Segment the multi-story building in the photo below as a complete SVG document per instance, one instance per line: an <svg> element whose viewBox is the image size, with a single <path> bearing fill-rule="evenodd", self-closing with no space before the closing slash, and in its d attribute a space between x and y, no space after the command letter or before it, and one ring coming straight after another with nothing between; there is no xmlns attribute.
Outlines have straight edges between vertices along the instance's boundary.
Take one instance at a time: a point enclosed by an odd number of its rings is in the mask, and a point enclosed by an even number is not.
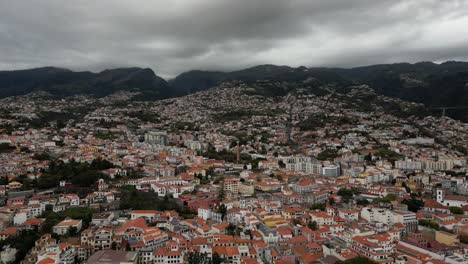
<svg viewBox="0 0 468 264"><path fill-rule="evenodd" d="M351 239L349 243L349 248L355 253L359 255L370 259L375 262L380 263L387 264L394 263L391 255L393 251L393 241L390 235L386 233L382 234L360 236L356 236Z"/></svg>
<svg viewBox="0 0 468 264"><path fill-rule="evenodd" d="M72 228L76 228L77 233L78 232L81 230L82 224L82 220L76 220L68 218L60 222L53 227L53 232L59 235L64 235Z"/></svg>
<svg viewBox="0 0 468 264"><path fill-rule="evenodd" d="M102 250L111 249L112 239L113 232L111 228L88 228L81 233L81 246L88 246L92 248L94 252L100 250Z"/></svg>
<svg viewBox="0 0 468 264"><path fill-rule="evenodd" d="M418 220L417 222L416 214L412 212L406 211L394 211L384 208L374 208L364 207L361 211L361 217L370 222L376 222L385 224L389 226L392 226L398 223L403 224L405 228L405 233L407 234L413 231L417 230Z"/></svg>
<svg viewBox="0 0 468 264"><path fill-rule="evenodd" d="M322 169L321 174L326 177L336 177L340 176L340 167L336 165L330 165L322 167Z"/></svg>
<svg viewBox="0 0 468 264"><path fill-rule="evenodd" d="M443 189L437 189L436 194L436 198L438 203L445 206L451 206L462 207L468 204L468 198L467 196L455 195L447 195Z"/></svg>
<svg viewBox="0 0 468 264"><path fill-rule="evenodd" d="M166 131L150 131L152 132L147 132L144 136L145 143L146 142L151 144L162 145L167 145L168 143L168 136Z"/></svg>
<svg viewBox="0 0 468 264"><path fill-rule="evenodd" d="M234 194L238 194L239 192L239 185L240 179L238 178L232 177L228 177L230 178L226 178L223 183L223 188L225 192L230 192Z"/></svg>
<svg viewBox="0 0 468 264"><path fill-rule="evenodd" d="M312 158L308 157L298 156L291 156L293 157L288 157L283 159L284 164L285 163L287 171L288 170L307 173L321 174L322 170L322 165L318 162L313 161Z"/></svg>

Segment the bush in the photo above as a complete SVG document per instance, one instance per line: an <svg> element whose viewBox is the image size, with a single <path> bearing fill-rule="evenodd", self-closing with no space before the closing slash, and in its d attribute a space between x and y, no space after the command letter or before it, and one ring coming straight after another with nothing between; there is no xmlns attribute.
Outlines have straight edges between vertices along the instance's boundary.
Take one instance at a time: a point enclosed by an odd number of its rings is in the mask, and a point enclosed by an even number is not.
<svg viewBox="0 0 468 264"><path fill-rule="evenodd" d="M421 219L421 220L418 221L418 224L424 226L437 230L440 230L440 227L438 223L434 222L435 221Z"/></svg>
<svg viewBox="0 0 468 264"><path fill-rule="evenodd" d="M453 206L449 208L449 209L452 214L462 214L464 213L462 209L459 207Z"/></svg>

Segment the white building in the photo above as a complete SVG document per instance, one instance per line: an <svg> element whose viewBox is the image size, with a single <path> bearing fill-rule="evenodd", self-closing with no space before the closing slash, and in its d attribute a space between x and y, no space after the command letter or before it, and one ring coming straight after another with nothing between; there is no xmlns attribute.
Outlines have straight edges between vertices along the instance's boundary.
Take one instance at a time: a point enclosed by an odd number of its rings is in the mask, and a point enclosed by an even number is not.
<svg viewBox="0 0 468 264"><path fill-rule="evenodd" d="M321 174L326 177L338 177L340 174L340 167L336 165L327 165L329 166L324 166L322 169Z"/></svg>
<svg viewBox="0 0 468 264"><path fill-rule="evenodd" d="M399 223L405 225L406 231L409 232L416 230L418 222L415 213L407 211L393 211L388 209L382 208L376 208L364 207L361 211L361 217L365 219L369 222L376 222L385 224L389 226L393 226L394 224Z"/></svg>
<svg viewBox="0 0 468 264"><path fill-rule="evenodd" d="M53 233L55 233L59 235L66 235L70 227L75 227L77 232L81 230L82 226L82 220L76 220L68 218L57 224L53 227Z"/></svg>
<svg viewBox="0 0 468 264"><path fill-rule="evenodd" d="M437 189L437 194L436 198L438 203L445 206L451 206L462 207L468 204L468 197L466 196L452 195L446 195L444 190L440 189Z"/></svg>

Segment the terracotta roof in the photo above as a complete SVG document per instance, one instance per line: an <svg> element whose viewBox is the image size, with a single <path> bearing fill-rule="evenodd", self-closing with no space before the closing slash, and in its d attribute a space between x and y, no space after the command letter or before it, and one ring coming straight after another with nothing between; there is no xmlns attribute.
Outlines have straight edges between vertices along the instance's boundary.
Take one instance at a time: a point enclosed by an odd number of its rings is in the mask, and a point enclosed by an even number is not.
<svg viewBox="0 0 468 264"><path fill-rule="evenodd" d="M147 228L147 225L144 218L140 217L133 220L130 220L125 223L117 230L117 233L125 232L127 229L132 227L141 229L143 230Z"/></svg>
<svg viewBox="0 0 468 264"><path fill-rule="evenodd" d="M17 227L7 227L9 228L4 229L6 230L0 231L0 235L13 235L17 233Z"/></svg>
<svg viewBox="0 0 468 264"><path fill-rule="evenodd" d="M56 261L53 259L48 257L46 258L45 258L35 263L38 264L54 264Z"/></svg>

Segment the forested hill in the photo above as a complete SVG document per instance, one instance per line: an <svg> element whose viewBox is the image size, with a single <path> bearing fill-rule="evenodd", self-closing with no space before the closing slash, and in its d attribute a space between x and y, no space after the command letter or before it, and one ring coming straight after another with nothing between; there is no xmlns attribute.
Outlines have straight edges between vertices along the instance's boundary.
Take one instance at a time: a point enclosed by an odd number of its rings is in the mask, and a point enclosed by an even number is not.
<svg viewBox="0 0 468 264"><path fill-rule="evenodd" d="M430 62L383 64L346 69L342 68L315 68L268 65L261 65L241 70L229 72L192 70L181 74L168 82L155 74L150 68L121 68L107 70L97 73L87 71L77 72L66 69L51 67L46 67L26 70L6 71L0 71L0 97L26 94L35 91L46 91L57 96L68 96L78 94L85 94L100 97L122 90L129 91L137 91L142 94L135 99L151 100L183 95L207 89L226 81L240 81L248 83L266 80L282 83L303 83L306 79L309 83L332 84L339 87L358 84L367 84L378 93L385 95L422 103L430 107L445 107L468 106L468 62L449 61L444 63L438 64ZM467 121L467 109L455 109L448 112L450 116Z"/></svg>
<svg viewBox="0 0 468 264"><path fill-rule="evenodd" d="M157 76L151 69L137 68L122 68L107 70L97 73L93 73L88 71L80 72L76 72L66 69L52 67L34 68L33 69L10 71L0 71L0 97L4 97L25 94L36 91L45 91L58 96L67 96L79 94L87 94L95 96L104 96L120 90L135 91L139 91L145 94L146 98L155 99L167 97L171 96L169 85L165 80Z"/></svg>

